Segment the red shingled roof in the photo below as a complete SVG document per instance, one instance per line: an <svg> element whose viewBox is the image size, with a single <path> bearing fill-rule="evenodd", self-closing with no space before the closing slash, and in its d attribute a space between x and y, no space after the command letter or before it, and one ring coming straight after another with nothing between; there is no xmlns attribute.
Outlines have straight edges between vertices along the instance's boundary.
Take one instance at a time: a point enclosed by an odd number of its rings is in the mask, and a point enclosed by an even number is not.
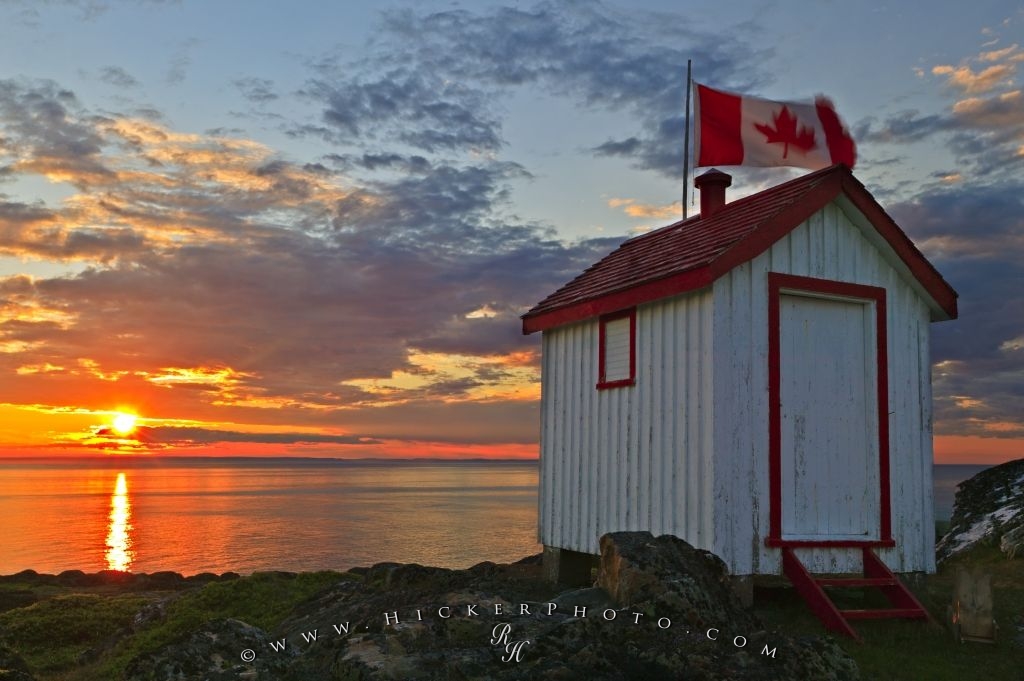
<svg viewBox="0 0 1024 681"><path fill-rule="evenodd" d="M842 193L858 208L893 249L949 319L957 317L956 294L846 166L835 165L724 205L709 217L695 216L629 240L523 315L523 330L526 334L601 315L709 285L721 275L758 255Z"/></svg>

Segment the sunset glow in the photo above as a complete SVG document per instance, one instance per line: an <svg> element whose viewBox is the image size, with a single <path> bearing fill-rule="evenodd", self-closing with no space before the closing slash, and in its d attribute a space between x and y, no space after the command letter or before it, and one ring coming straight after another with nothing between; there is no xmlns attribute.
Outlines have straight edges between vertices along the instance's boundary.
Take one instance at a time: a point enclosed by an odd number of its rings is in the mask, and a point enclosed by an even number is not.
<svg viewBox="0 0 1024 681"><path fill-rule="evenodd" d="M108 517L108 531L106 539L106 546L105 559L107 569L121 571L129 571L134 557L133 545L130 533L132 529L131 520L131 504L129 499L127 481L125 473L119 473L116 478L115 487L110 502L110 511Z"/></svg>
<svg viewBox="0 0 1024 681"><path fill-rule="evenodd" d="M857 20L863 35L900 35L899 50L868 50L839 31L829 3L766 13L748 1L713 7L713 20L676 35L664 27L691 23L676 3L654 0L631 3L462 3L455 12L444 2L333 3L259 4L237 32L223 33L231 12L196 2L0 2L6 75L0 84L0 457L144 455L375 458L421 456L537 458L539 450L541 338L522 335L520 315L631 237L680 218L683 175L685 71L690 58L698 81L786 102L827 94L852 126L861 158L855 174L959 295L960 319L930 326L936 461L998 461L1024 456L1024 418L1018 404L1024 357L1024 317L1021 313L1024 107L1021 13L946 2L934 20L950 30L919 31L913 14L887 5ZM736 168L728 202L792 179L800 170ZM832 46L830 66L808 58L824 43ZM818 27L778 42L796 24ZM161 41L126 39L148 35L160 25Z"/></svg>
<svg viewBox="0 0 1024 681"><path fill-rule="evenodd" d="M112 422L112 428L115 433L122 436L128 436L135 430L137 421L136 415L124 412L116 414Z"/></svg>

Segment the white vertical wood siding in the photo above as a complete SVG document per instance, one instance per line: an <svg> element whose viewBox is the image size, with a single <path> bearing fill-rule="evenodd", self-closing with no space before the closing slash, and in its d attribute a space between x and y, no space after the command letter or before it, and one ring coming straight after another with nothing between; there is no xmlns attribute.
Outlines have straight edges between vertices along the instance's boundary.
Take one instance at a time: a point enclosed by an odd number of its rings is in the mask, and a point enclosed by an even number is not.
<svg viewBox="0 0 1024 681"><path fill-rule="evenodd" d="M609 382L630 379L630 319L626 317L605 322L605 380Z"/></svg>
<svg viewBox="0 0 1024 681"><path fill-rule="evenodd" d="M815 296L782 294L780 304L780 364L781 442L782 538L803 540L880 539L878 468L879 464L875 304Z"/></svg>
<svg viewBox="0 0 1024 681"><path fill-rule="evenodd" d="M542 544L597 554L599 536L611 531L648 530L655 534L674 534L701 548L712 549L712 495L714 459L711 455L713 401L711 340L713 319L711 296L710 289L639 306L636 320L636 385L597 391L599 326L596 319L545 331L543 336L541 461L539 538Z"/></svg>
<svg viewBox="0 0 1024 681"><path fill-rule="evenodd" d="M763 545L769 529L768 448L768 360L767 275L770 271L877 286L886 288L892 526L895 548L877 550L881 558L895 571L934 571L932 485L931 402L929 360L929 310L913 284L909 283L902 265L879 251L874 239L850 220L864 220L842 197L822 209L758 257L722 276L714 284L714 471L714 551L726 561L734 574L780 574L780 551ZM859 572L861 565L857 549L816 549L797 551L812 572ZM869 471L869 484L878 486L877 469ZM834 409L842 409L838 395Z"/></svg>

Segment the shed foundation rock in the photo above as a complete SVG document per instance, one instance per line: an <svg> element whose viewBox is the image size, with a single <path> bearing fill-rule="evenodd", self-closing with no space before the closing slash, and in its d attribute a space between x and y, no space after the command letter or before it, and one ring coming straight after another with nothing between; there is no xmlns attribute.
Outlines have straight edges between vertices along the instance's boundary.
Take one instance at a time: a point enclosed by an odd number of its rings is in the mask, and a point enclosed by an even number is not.
<svg viewBox="0 0 1024 681"><path fill-rule="evenodd" d="M694 626L728 627L732 631L753 631L761 627L746 609L735 591L726 564L713 553L695 548L683 540L667 534L656 538L650 532L621 532L606 534L600 540L601 554L597 585L605 589L621 607L642 608L661 613L673 612L684 616L688 624Z"/></svg>
<svg viewBox="0 0 1024 681"><path fill-rule="evenodd" d="M544 577L548 582L572 586L589 586L593 584L592 570L597 566L597 557L590 554L545 545L543 556Z"/></svg>

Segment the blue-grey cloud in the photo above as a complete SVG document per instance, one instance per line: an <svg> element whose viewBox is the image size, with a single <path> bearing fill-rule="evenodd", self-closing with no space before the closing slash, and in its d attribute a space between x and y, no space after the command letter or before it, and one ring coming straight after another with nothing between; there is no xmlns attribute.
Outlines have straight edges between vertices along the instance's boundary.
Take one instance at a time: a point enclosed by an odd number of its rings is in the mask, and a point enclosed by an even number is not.
<svg viewBox="0 0 1024 681"><path fill-rule="evenodd" d="M528 9L501 7L479 12L457 10L435 13L402 10L384 13L383 31L370 55L353 64L321 65L321 74L305 86L303 94L325 104L320 122L292 127L293 134L316 134L331 141L358 146L390 139L427 152L499 149L503 142L501 121L496 114L503 97L525 84L544 89L554 96L564 96L591 110L624 110L633 114L638 128L624 139L594 140L594 154L625 156L639 167L676 177L681 175L686 58L698 54L700 78L748 90L769 80L756 66L767 54L753 50L740 36L729 37L677 26L669 32L662 17L633 12L627 17L599 4L572 2L545 2Z"/></svg>
<svg viewBox="0 0 1024 681"><path fill-rule="evenodd" d="M420 155L405 155L392 152L383 153L343 154L334 153L325 155L324 159L339 169L347 171L361 170L372 171L378 171L382 170L421 175L430 171L432 167L431 161Z"/></svg>
<svg viewBox="0 0 1024 681"><path fill-rule="evenodd" d="M265 104L279 99L279 95L274 90L274 82L268 79L251 77L236 79L233 83L239 90L246 99L257 104Z"/></svg>
<svg viewBox="0 0 1024 681"><path fill-rule="evenodd" d="M66 174L83 183L99 178L110 177L112 172L101 162L102 138L94 124L81 115L79 103L74 93L49 80L34 83L12 80L0 80L0 120L4 127L4 144L1 153L14 160L14 167L42 174Z"/></svg>
<svg viewBox="0 0 1024 681"><path fill-rule="evenodd" d="M258 433L190 427L140 427L132 436L142 441L170 445L177 447L229 442L235 442L261 444L338 444L371 445L381 444L377 439L348 435L337 435L310 433Z"/></svg>
<svg viewBox="0 0 1024 681"><path fill-rule="evenodd" d="M1024 423L1019 406L1024 395L1024 299L1021 295L1021 283L1024 279L1024 186L1018 181L986 186L976 183L930 190L910 201L892 206L890 212L932 259L949 282L958 290L960 319L932 326L936 414L936 431L943 434L968 434L1015 437L1024 435Z"/></svg>
<svg viewBox="0 0 1024 681"><path fill-rule="evenodd" d="M100 78L102 81L120 88L133 88L139 86L139 81L124 69L118 66L105 66L100 71Z"/></svg>
<svg viewBox="0 0 1024 681"><path fill-rule="evenodd" d="M944 144L955 156L960 164L960 173L989 177L1011 177L1020 173L1024 165L1024 156L1019 152L1024 145L1024 95L1019 91L990 93L957 101L944 113L923 115L917 110L902 111L880 122L873 119L862 120L855 126L860 139L866 142L881 144L903 144L935 139Z"/></svg>
<svg viewBox="0 0 1024 681"><path fill-rule="evenodd" d="M311 82L304 91L307 96L325 101L326 105L322 118L324 126L312 129L330 141L340 143L364 144L368 141L389 138L428 152L474 149L491 152L501 147L500 123L487 109L487 100L481 91L428 72L418 72L405 68L398 68L371 79L355 78L338 83L321 80Z"/></svg>

